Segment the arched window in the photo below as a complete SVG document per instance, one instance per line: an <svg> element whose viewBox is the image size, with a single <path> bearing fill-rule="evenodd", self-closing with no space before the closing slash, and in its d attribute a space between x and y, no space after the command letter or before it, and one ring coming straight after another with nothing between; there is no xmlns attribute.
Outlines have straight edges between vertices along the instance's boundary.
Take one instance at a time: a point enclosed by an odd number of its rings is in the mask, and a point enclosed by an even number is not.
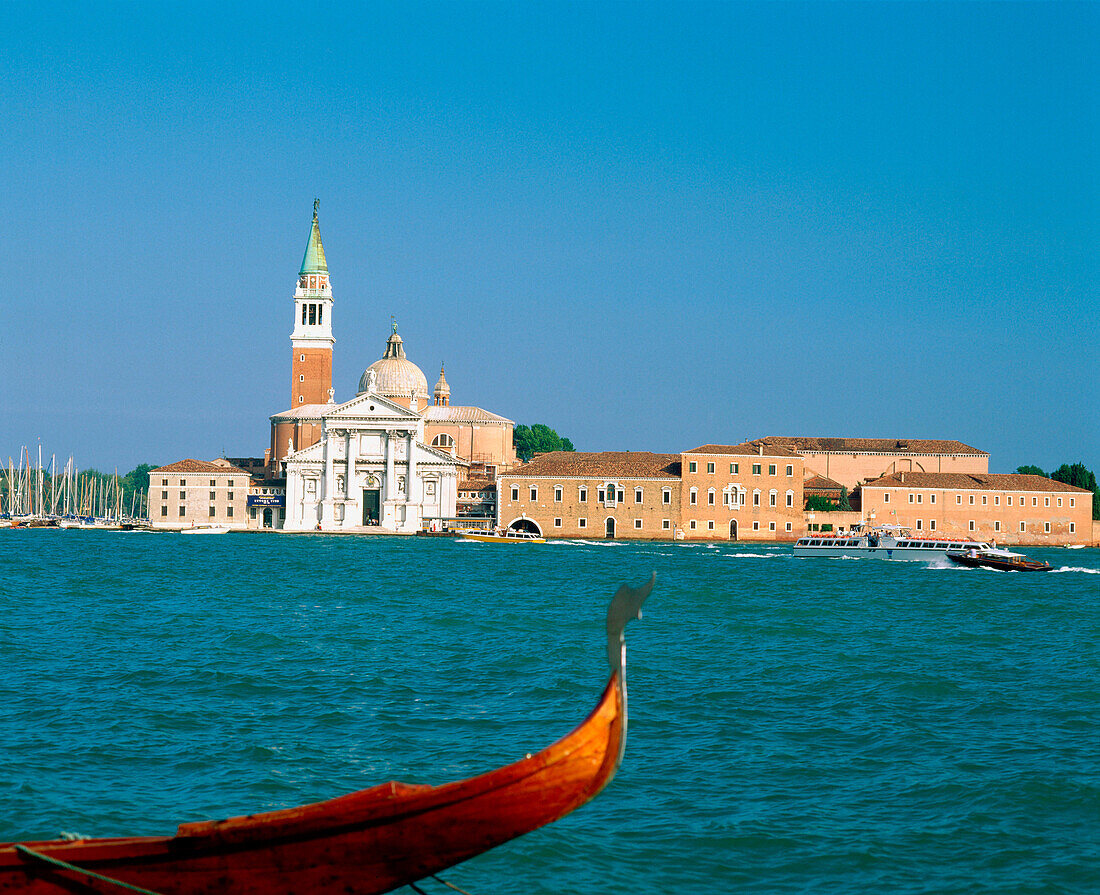
<svg viewBox="0 0 1100 895"><path fill-rule="evenodd" d="M443 449L453 453L455 448L455 442L452 436L445 434L440 434L435 437L431 443L431 446Z"/></svg>
<svg viewBox="0 0 1100 895"><path fill-rule="evenodd" d="M777 506L777 490L773 489L769 493L769 506L773 507Z"/></svg>
<svg viewBox="0 0 1100 895"><path fill-rule="evenodd" d="M794 507L794 490L786 490L786 507Z"/></svg>

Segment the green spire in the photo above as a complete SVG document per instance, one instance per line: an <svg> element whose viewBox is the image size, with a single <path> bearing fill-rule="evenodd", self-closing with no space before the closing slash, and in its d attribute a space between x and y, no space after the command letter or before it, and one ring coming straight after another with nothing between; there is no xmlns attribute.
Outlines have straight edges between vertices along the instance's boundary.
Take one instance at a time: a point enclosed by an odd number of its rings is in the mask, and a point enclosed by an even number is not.
<svg viewBox="0 0 1100 895"><path fill-rule="evenodd" d="M315 199L311 230L299 275L310 274L327 274L328 270L323 247L319 231L318 217L319 199Z"/></svg>

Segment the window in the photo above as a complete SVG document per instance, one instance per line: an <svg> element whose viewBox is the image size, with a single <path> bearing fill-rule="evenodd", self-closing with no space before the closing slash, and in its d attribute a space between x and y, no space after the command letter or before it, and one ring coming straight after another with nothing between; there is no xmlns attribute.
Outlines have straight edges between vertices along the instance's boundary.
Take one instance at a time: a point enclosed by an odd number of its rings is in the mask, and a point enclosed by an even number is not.
<svg viewBox="0 0 1100 895"><path fill-rule="evenodd" d="M554 528L562 528L562 518L556 517L554 520Z"/></svg>
<svg viewBox="0 0 1100 895"><path fill-rule="evenodd" d="M643 503L643 488L635 488L634 495L634 501L637 505Z"/></svg>
<svg viewBox="0 0 1100 895"><path fill-rule="evenodd" d="M161 500L166 501L168 500L168 491L164 489L161 493Z"/></svg>
<svg viewBox="0 0 1100 895"><path fill-rule="evenodd" d="M1044 498L1044 506L1049 508L1050 504L1050 500L1049 496L1048 496Z"/></svg>
<svg viewBox="0 0 1100 895"><path fill-rule="evenodd" d="M1058 496L1057 501L1057 505L1058 507L1062 507L1063 503L1062 498Z"/></svg>
<svg viewBox="0 0 1100 895"><path fill-rule="evenodd" d="M579 487L579 502L587 502L587 496L588 492L586 487Z"/></svg>
<svg viewBox="0 0 1100 895"><path fill-rule="evenodd" d="M1070 521L1069 526L1069 530L1070 534L1075 533L1075 523Z"/></svg>
<svg viewBox="0 0 1100 895"><path fill-rule="evenodd" d="M233 488L234 486L234 480L230 479L227 483L228 488Z"/></svg>
<svg viewBox="0 0 1100 895"><path fill-rule="evenodd" d="M883 502L885 503L889 503L890 501L890 493L888 492L884 492L883 497Z"/></svg>
<svg viewBox="0 0 1100 895"><path fill-rule="evenodd" d="M186 513L186 509L185 506L180 505L178 509L178 513L179 517L184 517Z"/></svg>
<svg viewBox="0 0 1100 895"><path fill-rule="evenodd" d="M308 310L307 305L303 302L302 309L302 318L301 322L304 326L307 322L307 316Z"/></svg>
<svg viewBox="0 0 1100 895"><path fill-rule="evenodd" d="M769 507L777 507L777 491L773 489L769 493Z"/></svg>
<svg viewBox="0 0 1100 895"><path fill-rule="evenodd" d="M923 520L917 518L915 528L919 531L923 530Z"/></svg>
<svg viewBox="0 0 1100 895"><path fill-rule="evenodd" d="M179 485L183 488L186 484L186 482L183 478L179 480Z"/></svg>
<svg viewBox="0 0 1100 895"><path fill-rule="evenodd" d="M309 304L309 325L316 325L316 304Z"/></svg>
<svg viewBox="0 0 1100 895"><path fill-rule="evenodd" d="M519 501L519 485L512 485L510 491L511 497L509 498L513 501Z"/></svg>
<svg viewBox="0 0 1100 895"><path fill-rule="evenodd" d="M739 474L739 463L730 463L730 474Z"/></svg>
<svg viewBox="0 0 1100 895"><path fill-rule="evenodd" d="M708 490L708 505L713 506L715 505L715 497L716 493L715 489L712 488Z"/></svg>
<svg viewBox="0 0 1100 895"><path fill-rule="evenodd" d="M909 499L909 503L912 504L915 502L915 496L913 493L909 493L908 497Z"/></svg>
<svg viewBox="0 0 1100 895"><path fill-rule="evenodd" d="M762 467L761 464L752 464L752 475L760 475Z"/></svg>
<svg viewBox="0 0 1100 895"><path fill-rule="evenodd" d="M696 529L696 519L695 521L694 519L689 521L689 528L692 530Z"/></svg>
<svg viewBox="0 0 1100 895"><path fill-rule="evenodd" d="M529 491L530 499L532 502L537 501L538 497L538 491L537 486L530 486Z"/></svg>
<svg viewBox="0 0 1100 895"><path fill-rule="evenodd" d="M1006 497L1008 507L1013 505L1013 497L1010 495Z"/></svg>
<svg viewBox="0 0 1100 895"><path fill-rule="evenodd" d="M642 520L640 519L635 519L634 522L634 528L640 530L642 527Z"/></svg>
<svg viewBox="0 0 1100 895"><path fill-rule="evenodd" d="M987 495L982 495L982 505L985 506L988 504L988 499Z"/></svg>
<svg viewBox="0 0 1100 895"><path fill-rule="evenodd" d="M604 488L600 488L598 491L597 498L598 502L605 502L606 492Z"/></svg>
<svg viewBox="0 0 1100 895"><path fill-rule="evenodd" d="M788 521L785 525L785 531L787 532L791 532L792 530L792 523Z"/></svg>
<svg viewBox="0 0 1100 895"><path fill-rule="evenodd" d="M209 479L209 484L211 488L216 487L216 483L217 484L215 479Z"/></svg>
<svg viewBox="0 0 1100 895"><path fill-rule="evenodd" d="M168 486L168 479L164 478L166 479L162 479L162 486Z"/></svg>
<svg viewBox="0 0 1100 895"><path fill-rule="evenodd" d="M715 462L707 462L707 474L715 474Z"/></svg>
<svg viewBox="0 0 1100 895"><path fill-rule="evenodd" d="M794 494L793 490L788 490L786 493L786 507L793 508L794 500Z"/></svg>
<svg viewBox="0 0 1100 895"><path fill-rule="evenodd" d="M1022 533L1026 531L1026 524L1023 520L1019 524L1019 531Z"/></svg>
<svg viewBox="0 0 1100 895"><path fill-rule="evenodd" d="M969 494L969 505L973 506L974 504L975 506L975 495L971 494L970 496Z"/></svg>
<svg viewBox="0 0 1100 895"><path fill-rule="evenodd" d="M768 476L775 476L777 471L777 466L774 464L769 464L768 469Z"/></svg>
<svg viewBox="0 0 1100 895"><path fill-rule="evenodd" d="M920 505L923 501L923 494L918 493L916 496L916 502Z"/></svg>
<svg viewBox="0 0 1100 895"><path fill-rule="evenodd" d="M689 495L689 501L690 505L696 505L697 501L698 493L697 488L691 487Z"/></svg>
<svg viewBox="0 0 1100 895"><path fill-rule="evenodd" d="M1032 506L1037 508L1038 504L1038 498L1033 496L1032 501Z"/></svg>
<svg viewBox="0 0 1100 895"><path fill-rule="evenodd" d="M786 467L786 477L793 477L793 465L789 463Z"/></svg>
<svg viewBox="0 0 1100 895"><path fill-rule="evenodd" d="M994 505L996 506L1000 506L1000 495L994 495Z"/></svg>
<svg viewBox="0 0 1100 895"><path fill-rule="evenodd" d="M454 447L455 442L452 436L448 434L439 434L434 437L430 446L446 449L448 450Z"/></svg>
<svg viewBox="0 0 1100 895"><path fill-rule="evenodd" d="M232 506L228 506L226 511L227 517L233 517L234 513L234 509Z"/></svg>
<svg viewBox="0 0 1100 895"><path fill-rule="evenodd" d="M1075 507L1075 497L1070 497L1069 500L1069 506L1071 507Z"/></svg>
<svg viewBox="0 0 1100 895"><path fill-rule="evenodd" d="M930 494L930 503L934 505L937 501L936 500L936 494L932 493L934 494Z"/></svg>
<svg viewBox="0 0 1100 895"><path fill-rule="evenodd" d="M586 518L578 518L578 527L583 529L587 527L587 522Z"/></svg>
<svg viewBox="0 0 1100 895"><path fill-rule="evenodd" d="M300 354L300 359L299 357L300 362L304 362L305 360L305 356L304 354Z"/></svg>
<svg viewBox="0 0 1100 895"><path fill-rule="evenodd" d="M299 380L300 382L304 382L304 374L300 374L299 376Z"/></svg>
<svg viewBox="0 0 1100 895"><path fill-rule="evenodd" d="M758 488L753 493L753 506L758 507L760 506L760 498L761 494Z"/></svg>
<svg viewBox="0 0 1100 895"><path fill-rule="evenodd" d="M323 323L323 305L319 304L317 307L318 311L317 321L319 325ZM325 289L324 285L322 285L321 289Z"/></svg>
<svg viewBox="0 0 1100 895"><path fill-rule="evenodd" d="M961 506L962 502L962 495L957 493L956 498L956 504Z"/></svg>
<svg viewBox="0 0 1100 895"><path fill-rule="evenodd" d="M689 461L689 472L693 473L697 472L697 461Z"/></svg>
<svg viewBox="0 0 1100 895"><path fill-rule="evenodd" d="M216 496L216 492L214 491L210 491L210 499L211 501L215 500Z"/></svg>
<svg viewBox="0 0 1100 895"><path fill-rule="evenodd" d="M708 530L714 530L714 521L712 520L708 520Z"/></svg>
<svg viewBox="0 0 1100 895"><path fill-rule="evenodd" d="M975 531L976 529L976 525L974 520L969 520L969 531Z"/></svg>
<svg viewBox="0 0 1100 895"><path fill-rule="evenodd" d="M1044 522L1044 533L1050 533L1050 522Z"/></svg>
<svg viewBox="0 0 1100 895"><path fill-rule="evenodd" d="M662 530L670 530L671 526L671 521L668 519L664 519L662 522Z"/></svg>
<svg viewBox="0 0 1100 895"><path fill-rule="evenodd" d="M619 503L625 502L625 493L623 489L617 489L617 499Z"/></svg>
<svg viewBox="0 0 1100 895"><path fill-rule="evenodd" d="M563 498L563 487L557 484L554 488L554 502L561 502Z"/></svg>
<svg viewBox="0 0 1100 895"><path fill-rule="evenodd" d="M995 520L994 523L994 531L996 532L1000 532L1001 530L1001 524L999 520Z"/></svg>
<svg viewBox="0 0 1100 895"><path fill-rule="evenodd" d="M752 530L755 531L759 531L759 521L753 521L752 526Z"/></svg>
<svg viewBox="0 0 1100 895"><path fill-rule="evenodd" d="M930 530L935 531L936 529L936 521L934 520L930 520L929 525Z"/></svg>
<svg viewBox="0 0 1100 895"><path fill-rule="evenodd" d="M669 505L671 502L671 489L666 487L662 491L662 503L665 505Z"/></svg>
<svg viewBox="0 0 1100 895"><path fill-rule="evenodd" d="M168 513L167 512L167 506L162 504L161 509L161 516L163 517L167 517Z"/></svg>
<svg viewBox="0 0 1100 895"><path fill-rule="evenodd" d="M775 532L776 528L776 524L773 520L772 522L769 522L769 531Z"/></svg>
<svg viewBox="0 0 1100 895"><path fill-rule="evenodd" d="M179 496L181 500L185 500L186 498L186 491L182 489L179 493Z"/></svg>

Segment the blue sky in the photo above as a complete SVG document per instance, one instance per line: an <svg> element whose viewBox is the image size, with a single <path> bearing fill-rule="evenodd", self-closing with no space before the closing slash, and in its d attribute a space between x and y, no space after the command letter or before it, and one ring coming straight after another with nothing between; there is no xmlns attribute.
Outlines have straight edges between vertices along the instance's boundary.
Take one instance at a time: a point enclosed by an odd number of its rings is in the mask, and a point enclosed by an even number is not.
<svg viewBox="0 0 1100 895"><path fill-rule="evenodd" d="M991 471L1082 461L1100 473L1100 139L1100 6L1093 4L344 4L7 4L0 42L0 224L8 267L0 320L6 387L0 391L0 459L26 445L106 469L195 457L263 455L270 414L288 406L292 294L316 195L333 285L336 400L353 397L361 371L382 353L391 315L430 385L445 361L454 403L477 405L525 423L547 422L584 450L675 450L772 434L957 439L991 452Z"/></svg>

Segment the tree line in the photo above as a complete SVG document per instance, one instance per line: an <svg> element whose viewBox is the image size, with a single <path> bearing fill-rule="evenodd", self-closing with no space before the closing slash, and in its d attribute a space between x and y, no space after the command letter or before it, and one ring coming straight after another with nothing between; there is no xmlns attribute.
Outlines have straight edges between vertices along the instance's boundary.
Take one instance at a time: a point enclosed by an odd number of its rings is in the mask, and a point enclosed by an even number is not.
<svg viewBox="0 0 1100 895"><path fill-rule="evenodd" d="M1092 515L1093 520L1100 520L1100 492L1095 474L1081 463L1064 464L1048 474L1036 465L1024 465L1017 468L1015 473L1041 476L1093 492Z"/></svg>

